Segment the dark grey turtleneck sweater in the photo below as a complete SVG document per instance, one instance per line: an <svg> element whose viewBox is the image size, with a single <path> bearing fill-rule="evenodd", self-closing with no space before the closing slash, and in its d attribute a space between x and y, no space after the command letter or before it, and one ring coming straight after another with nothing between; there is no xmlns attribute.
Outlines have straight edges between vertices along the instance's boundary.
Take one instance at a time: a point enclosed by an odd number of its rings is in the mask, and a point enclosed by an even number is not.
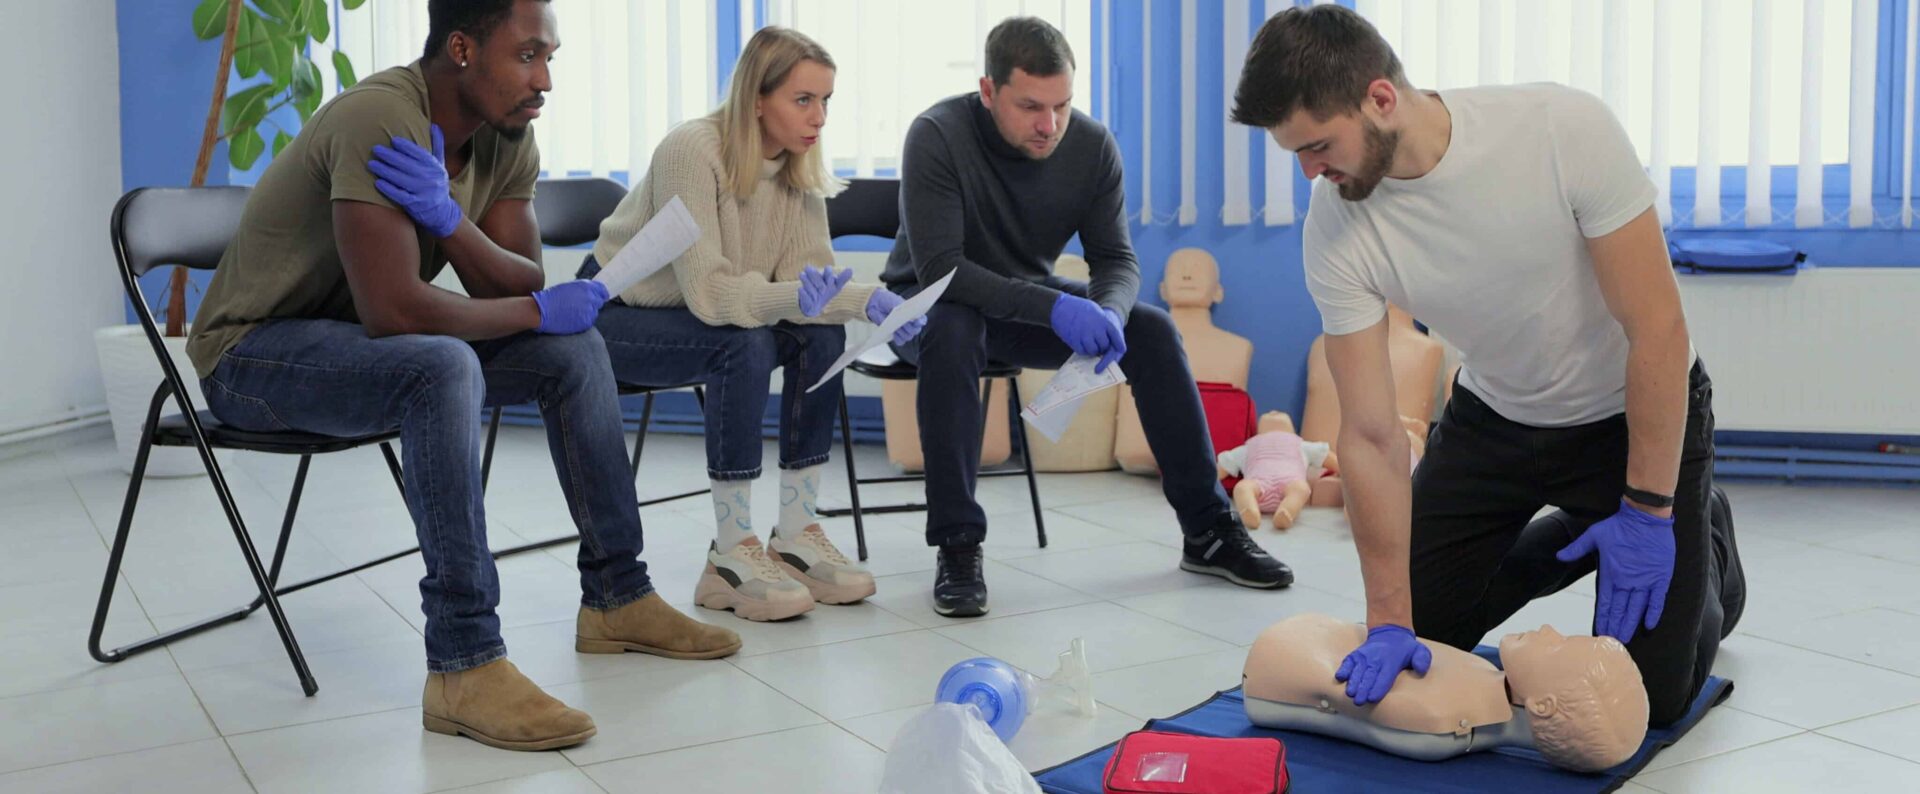
<svg viewBox="0 0 1920 794"><path fill-rule="evenodd" d="M975 307L991 318L1046 325L1059 292L1042 284L1070 238L1079 233L1091 273L1091 299L1127 317L1137 298L1140 276L1124 213L1122 157L1114 139L1102 125L1074 110L1065 135L1049 158L1034 161L1002 137L976 92L942 100L916 119L907 133L902 161L902 226L882 278L891 288L908 293L958 270L942 300Z"/></svg>

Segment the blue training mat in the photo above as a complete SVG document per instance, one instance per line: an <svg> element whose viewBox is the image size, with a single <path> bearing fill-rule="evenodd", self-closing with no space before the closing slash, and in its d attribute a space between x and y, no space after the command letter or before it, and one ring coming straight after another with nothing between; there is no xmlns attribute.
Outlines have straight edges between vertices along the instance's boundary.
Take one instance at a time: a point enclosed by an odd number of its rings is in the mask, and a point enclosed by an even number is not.
<svg viewBox="0 0 1920 794"><path fill-rule="evenodd" d="M1245 713L1240 688L1229 689L1174 717L1149 721L1145 729L1218 737L1273 737L1283 741L1293 792L1359 792L1402 791L1478 793L1492 791L1539 792L1611 792L1639 771L1662 749L1676 742L1733 691L1733 681L1711 676L1682 719L1669 727L1649 731L1639 751L1625 763L1603 773L1585 774L1566 771L1550 765L1534 750L1506 747L1466 754L1442 762L1426 762L1403 758L1339 739L1298 732L1270 730L1252 726ZM1115 746L1111 744L1035 775L1042 790L1048 794L1102 794L1102 774ZM1483 646L1475 652L1498 664L1497 649Z"/></svg>

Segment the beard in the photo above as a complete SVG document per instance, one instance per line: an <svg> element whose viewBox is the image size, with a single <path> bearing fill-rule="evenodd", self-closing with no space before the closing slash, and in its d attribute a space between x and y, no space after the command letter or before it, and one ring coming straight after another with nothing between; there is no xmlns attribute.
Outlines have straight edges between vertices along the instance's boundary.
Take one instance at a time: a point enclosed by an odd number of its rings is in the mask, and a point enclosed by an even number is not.
<svg viewBox="0 0 1920 794"><path fill-rule="evenodd" d="M1369 197L1385 177L1390 167L1400 139L1400 131L1385 132L1369 120L1363 122L1365 155L1359 172L1350 174L1345 182L1336 186L1341 197L1348 201L1359 202Z"/></svg>
<svg viewBox="0 0 1920 794"><path fill-rule="evenodd" d="M531 127L531 122L514 125L490 124L488 125L501 137L507 141L516 143L525 138Z"/></svg>

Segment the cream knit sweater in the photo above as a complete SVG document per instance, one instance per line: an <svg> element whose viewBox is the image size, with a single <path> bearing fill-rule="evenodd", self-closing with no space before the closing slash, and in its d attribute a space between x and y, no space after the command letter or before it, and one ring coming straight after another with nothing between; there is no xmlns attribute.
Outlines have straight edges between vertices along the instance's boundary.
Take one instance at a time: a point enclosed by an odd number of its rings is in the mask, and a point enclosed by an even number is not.
<svg viewBox="0 0 1920 794"><path fill-rule="evenodd" d="M731 195L722 159L718 122L703 117L677 126L656 148L646 177L604 222L593 253L598 262L607 263L677 194L703 232L694 246L665 269L631 287L618 297L625 305L652 308L685 306L706 324L757 327L780 322L838 324L865 318L865 306L877 284L848 283L819 317L809 318L799 313L798 276L808 265L833 265L824 198L792 189L776 177L786 156L763 162L756 192L742 202Z"/></svg>

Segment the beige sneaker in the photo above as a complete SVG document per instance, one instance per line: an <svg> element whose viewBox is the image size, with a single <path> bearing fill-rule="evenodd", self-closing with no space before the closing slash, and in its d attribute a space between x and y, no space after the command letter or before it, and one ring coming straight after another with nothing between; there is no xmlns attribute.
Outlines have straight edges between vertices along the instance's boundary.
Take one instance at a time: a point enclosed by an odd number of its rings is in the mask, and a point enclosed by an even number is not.
<svg viewBox="0 0 1920 794"><path fill-rule="evenodd" d="M816 602L833 605L858 603L876 592L875 579L862 565L849 559L835 547L818 524L812 524L791 540L781 537L776 529L771 538L771 545L776 561L787 574L804 585Z"/></svg>
<svg viewBox="0 0 1920 794"><path fill-rule="evenodd" d="M710 544L707 567L696 588L695 601L700 607L722 610L731 609L740 617L755 621L785 620L812 610L814 601L807 587L792 578L768 556L766 548L757 538L750 538L723 554Z"/></svg>

